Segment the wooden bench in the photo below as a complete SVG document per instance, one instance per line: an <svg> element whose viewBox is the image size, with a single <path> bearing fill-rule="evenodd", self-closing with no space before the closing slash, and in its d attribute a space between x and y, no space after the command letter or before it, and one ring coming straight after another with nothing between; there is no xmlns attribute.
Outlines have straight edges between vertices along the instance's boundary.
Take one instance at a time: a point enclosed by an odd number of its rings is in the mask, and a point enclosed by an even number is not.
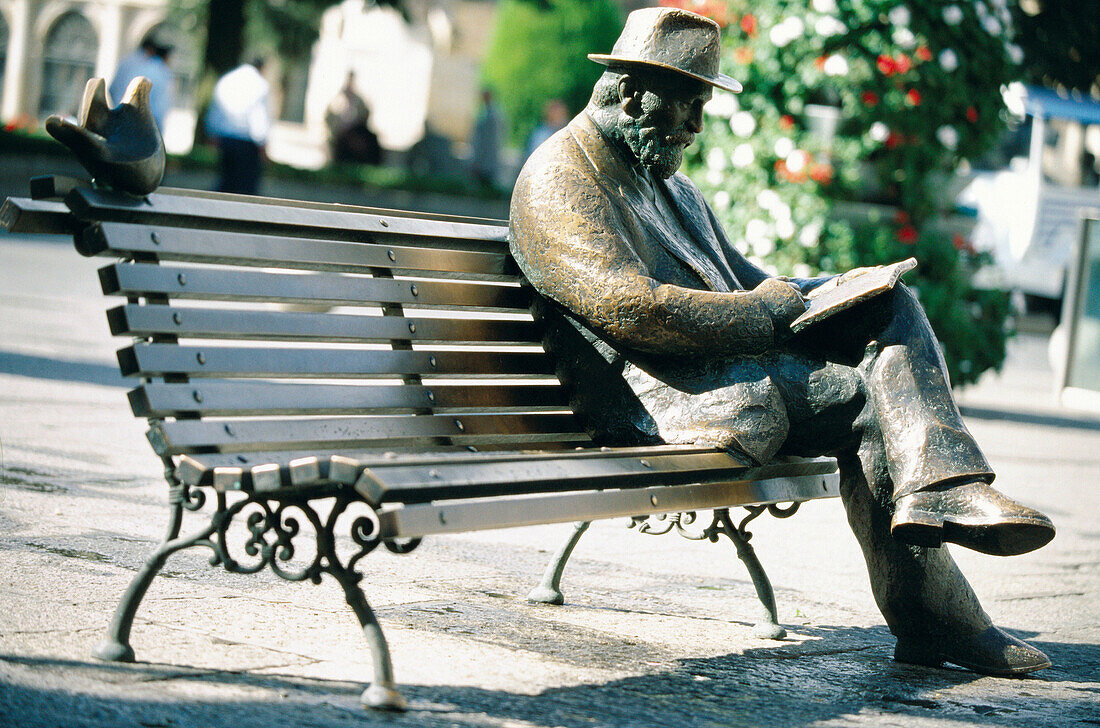
<svg viewBox="0 0 1100 728"><path fill-rule="evenodd" d="M362 701L375 708L402 709L383 632L359 586L362 558L379 546L405 554L428 535L557 522L578 522L530 598L560 604L560 576L571 549L592 519L631 516L641 532L681 530L699 509L716 509L703 538L733 538L762 599L761 634L781 634L768 581L748 543L747 521L765 511L788 516L799 501L838 495L835 461L825 458L748 467L726 452L697 446L609 447L594 443L573 413L530 309L533 297L508 253L506 222L164 189L143 199L46 178L32 187L41 199L8 199L0 213L0 223L13 232L72 233L80 254L118 258L98 271L103 292L121 302L107 311L111 332L134 340L117 353L121 372L137 382L129 397L133 413L149 420L148 440L163 463L171 508L166 538L133 579L95 656L104 660L133 661L129 632L142 596L171 553L196 545L213 550L212 562L234 572L252 573L268 567L285 580L319 582L324 573L338 580L371 648L375 676ZM206 511L206 525L188 536L179 535L186 512ZM748 505L745 519L736 525L728 509Z"/></svg>

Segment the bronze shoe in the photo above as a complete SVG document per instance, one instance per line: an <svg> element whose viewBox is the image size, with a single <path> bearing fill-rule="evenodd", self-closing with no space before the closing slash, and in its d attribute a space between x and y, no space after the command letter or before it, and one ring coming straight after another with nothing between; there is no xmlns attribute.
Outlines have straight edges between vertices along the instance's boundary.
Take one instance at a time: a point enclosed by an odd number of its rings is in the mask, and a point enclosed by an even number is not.
<svg viewBox="0 0 1100 728"><path fill-rule="evenodd" d="M972 482L939 490L923 491L897 498L891 524L891 532L894 538L909 544L927 547L939 547L945 542L954 543L987 554L1006 556L1026 553L1042 547L1054 537L1055 529L1050 519L1041 513L1018 503L983 482Z"/></svg>
<svg viewBox="0 0 1100 728"><path fill-rule="evenodd" d="M968 635L952 635L942 638L899 638L895 648L894 659L899 662L939 668L943 663L950 663L981 674L1003 677L1016 677L1052 666L1051 661L1043 652L993 626L983 631Z"/></svg>

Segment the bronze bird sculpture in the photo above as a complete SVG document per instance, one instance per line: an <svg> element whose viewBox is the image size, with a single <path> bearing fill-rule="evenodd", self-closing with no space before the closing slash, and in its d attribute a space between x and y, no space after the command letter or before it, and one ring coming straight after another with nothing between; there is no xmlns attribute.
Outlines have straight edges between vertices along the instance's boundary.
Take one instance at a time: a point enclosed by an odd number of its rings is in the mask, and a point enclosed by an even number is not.
<svg viewBox="0 0 1100 728"><path fill-rule="evenodd" d="M79 117L75 122L70 118L53 115L46 120L46 129L55 138L71 150L96 183L115 190L143 196L155 190L163 180L166 158L163 140L150 109L149 97L152 83L148 78L138 76L131 81L119 105L113 108L108 105L104 78L89 79L84 92Z"/></svg>

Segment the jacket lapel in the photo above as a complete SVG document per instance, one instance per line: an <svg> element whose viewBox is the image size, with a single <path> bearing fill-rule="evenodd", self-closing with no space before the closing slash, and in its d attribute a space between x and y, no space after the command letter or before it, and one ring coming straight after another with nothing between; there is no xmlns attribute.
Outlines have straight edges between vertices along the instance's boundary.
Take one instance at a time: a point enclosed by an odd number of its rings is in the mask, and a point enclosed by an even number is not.
<svg viewBox="0 0 1100 728"><path fill-rule="evenodd" d="M698 194L678 177L677 175L668 180L656 180L657 184L667 190L675 208L679 211L680 222L695 240L701 250L705 252L711 262L716 266L728 289L735 290L742 287L721 247L710 221L710 216Z"/></svg>

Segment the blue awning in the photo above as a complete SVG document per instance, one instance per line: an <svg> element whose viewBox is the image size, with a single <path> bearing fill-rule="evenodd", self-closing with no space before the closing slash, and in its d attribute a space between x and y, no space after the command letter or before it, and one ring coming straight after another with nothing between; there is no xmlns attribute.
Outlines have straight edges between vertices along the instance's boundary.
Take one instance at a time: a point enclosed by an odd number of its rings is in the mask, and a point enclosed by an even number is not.
<svg viewBox="0 0 1100 728"><path fill-rule="evenodd" d="M1052 90L1036 86L1026 86L1025 110L1030 115L1045 118L1069 119L1088 124L1100 124L1100 102L1086 95L1076 93L1064 96Z"/></svg>

